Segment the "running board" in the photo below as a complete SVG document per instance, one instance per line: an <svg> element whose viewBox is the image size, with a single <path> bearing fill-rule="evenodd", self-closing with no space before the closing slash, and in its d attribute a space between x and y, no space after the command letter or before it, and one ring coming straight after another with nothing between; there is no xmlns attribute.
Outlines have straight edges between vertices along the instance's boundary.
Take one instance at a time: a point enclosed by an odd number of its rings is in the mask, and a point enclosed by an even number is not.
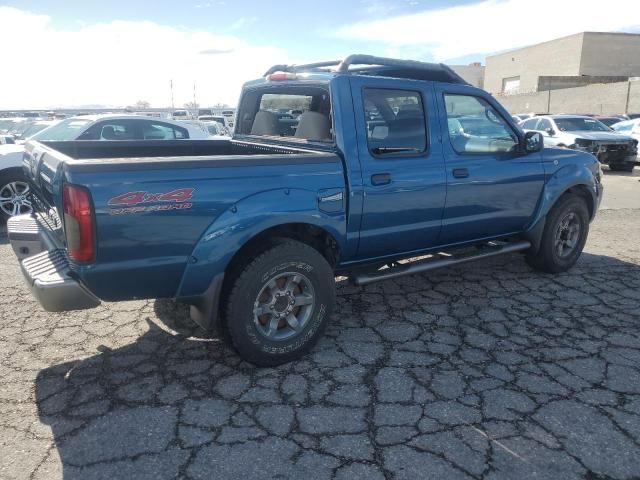
<svg viewBox="0 0 640 480"><path fill-rule="evenodd" d="M436 253L430 258L397 265L371 273L355 273L352 278L355 284L361 286L367 285L375 282L428 271L504 254L526 250L531 247L531 243L527 241L518 241L505 243L493 242L480 246L476 251L457 254Z"/></svg>

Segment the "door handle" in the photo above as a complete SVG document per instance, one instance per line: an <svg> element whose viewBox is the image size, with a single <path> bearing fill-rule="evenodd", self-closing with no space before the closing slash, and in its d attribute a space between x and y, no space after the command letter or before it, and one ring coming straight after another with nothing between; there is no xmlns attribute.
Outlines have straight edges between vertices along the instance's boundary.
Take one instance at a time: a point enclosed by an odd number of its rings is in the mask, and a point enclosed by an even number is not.
<svg viewBox="0 0 640 480"><path fill-rule="evenodd" d="M469 176L469 172L467 168L455 168L457 169L453 169L453 176L456 178L465 178Z"/></svg>
<svg viewBox="0 0 640 480"><path fill-rule="evenodd" d="M388 173L379 173L377 174L373 174L371 177L371 181L372 185L376 186L381 185L385 185L391 183L391 175Z"/></svg>

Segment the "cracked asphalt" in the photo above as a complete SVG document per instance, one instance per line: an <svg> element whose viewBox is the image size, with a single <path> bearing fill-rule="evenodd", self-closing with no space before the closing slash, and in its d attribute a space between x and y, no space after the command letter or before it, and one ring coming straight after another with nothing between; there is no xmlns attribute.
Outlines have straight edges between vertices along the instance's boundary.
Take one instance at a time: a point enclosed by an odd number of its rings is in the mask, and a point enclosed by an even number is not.
<svg viewBox="0 0 640 480"><path fill-rule="evenodd" d="M606 175L608 190L624 184L634 197L625 196L622 210L610 201L594 222L584 256L569 273L554 276L533 272L518 254L361 288L339 283L337 310L325 336L311 354L300 361L272 369L256 369L191 324L186 308L165 300L105 304L96 310L59 314L44 313L25 287L17 262L0 231L0 479L303 479L609 479L640 478L640 187L638 168L634 176Z"/></svg>

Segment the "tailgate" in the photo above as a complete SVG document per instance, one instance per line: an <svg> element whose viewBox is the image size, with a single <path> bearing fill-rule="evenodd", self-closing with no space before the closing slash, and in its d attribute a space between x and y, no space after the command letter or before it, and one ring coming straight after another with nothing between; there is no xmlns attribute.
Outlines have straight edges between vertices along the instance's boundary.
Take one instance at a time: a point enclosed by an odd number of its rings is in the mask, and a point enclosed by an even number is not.
<svg viewBox="0 0 640 480"><path fill-rule="evenodd" d="M29 141L25 146L25 152L23 158L23 170L30 184L31 192L31 199L36 217L50 232L59 245L64 245L65 241L62 220L63 214L62 209L62 186L63 167L65 160L70 160L70 158L36 141Z"/></svg>

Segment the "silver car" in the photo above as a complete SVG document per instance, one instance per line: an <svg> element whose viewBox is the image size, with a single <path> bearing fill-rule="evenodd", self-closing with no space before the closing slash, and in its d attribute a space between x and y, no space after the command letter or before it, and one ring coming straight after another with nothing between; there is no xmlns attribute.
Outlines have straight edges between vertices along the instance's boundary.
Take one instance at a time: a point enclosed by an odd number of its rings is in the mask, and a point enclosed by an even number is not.
<svg viewBox="0 0 640 480"><path fill-rule="evenodd" d="M592 153L602 164L608 164L611 170L632 171L636 161L638 141L629 136L616 132L599 121L591 117L575 115L548 115L530 118L522 122L519 126L525 131L538 131L543 135L545 146L554 146L575 149Z"/></svg>

